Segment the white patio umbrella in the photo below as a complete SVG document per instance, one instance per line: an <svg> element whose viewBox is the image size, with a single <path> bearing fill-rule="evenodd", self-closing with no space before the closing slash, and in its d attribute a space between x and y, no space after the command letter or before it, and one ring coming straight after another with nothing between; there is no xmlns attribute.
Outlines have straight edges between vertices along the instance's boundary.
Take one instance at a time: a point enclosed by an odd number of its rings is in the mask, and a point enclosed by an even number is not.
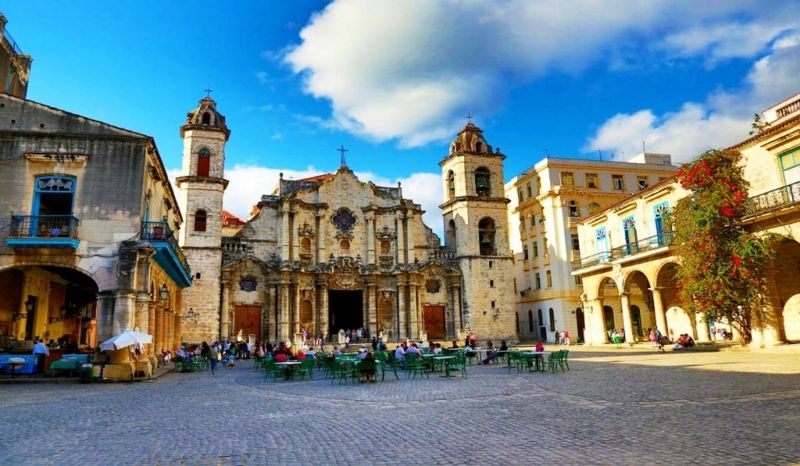
<svg viewBox="0 0 800 466"><path fill-rule="evenodd" d="M134 331L126 331L111 338L100 344L101 350L108 351L117 350L138 344L148 344L152 343L153 339L152 335Z"/></svg>

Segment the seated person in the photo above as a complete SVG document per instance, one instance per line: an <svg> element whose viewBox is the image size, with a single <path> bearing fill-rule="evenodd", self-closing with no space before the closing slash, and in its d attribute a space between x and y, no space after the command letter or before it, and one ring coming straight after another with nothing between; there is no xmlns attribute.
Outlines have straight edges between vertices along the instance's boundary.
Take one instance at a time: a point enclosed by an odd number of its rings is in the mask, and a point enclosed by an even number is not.
<svg viewBox="0 0 800 466"><path fill-rule="evenodd" d="M412 343L412 344L406 351L406 353L410 353L421 354L421 352L416 343Z"/></svg>
<svg viewBox="0 0 800 466"><path fill-rule="evenodd" d="M545 349L541 340L537 340L537 342L535 348L535 352L541 352L545 351Z"/></svg>
<svg viewBox="0 0 800 466"><path fill-rule="evenodd" d="M377 365L373 353L364 351L365 356L362 360L362 362L358 365L358 369L362 382L370 382L375 381Z"/></svg>
<svg viewBox="0 0 800 466"><path fill-rule="evenodd" d="M367 357L367 353L365 348L361 347L358 351L358 353L356 357L359 360L363 360Z"/></svg>
<svg viewBox="0 0 800 466"><path fill-rule="evenodd" d="M275 356L275 361L278 362L287 362L289 358L288 357L286 353L277 353Z"/></svg>
<svg viewBox="0 0 800 466"><path fill-rule="evenodd" d="M456 340L453 340L452 344L451 349L458 349L459 347Z"/></svg>
<svg viewBox="0 0 800 466"><path fill-rule="evenodd" d="M310 359L315 359L316 355L316 353L312 346L306 351L306 357Z"/></svg>
<svg viewBox="0 0 800 466"><path fill-rule="evenodd" d="M505 353L508 349L506 341L502 339L501 346L498 351L492 351L487 353L487 357L482 360L480 364L488 364L497 357ZM488 347L491 349L492 343L490 340Z"/></svg>
<svg viewBox="0 0 800 466"><path fill-rule="evenodd" d="M441 344L437 343L436 342L433 346L432 353L436 355L440 355L442 353L442 349Z"/></svg>
<svg viewBox="0 0 800 466"><path fill-rule="evenodd" d="M695 342L693 338L690 335L686 334L686 340L685 347L687 348L691 348L695 346Z"/></svg>
<svg viewBox="0 0 800 466"><path fill-rule="evenodd" d="M397 347L394 354L396 360L397 360L401 367L405 368L405 355L406 351L404 347L406 343L403 343Z"/></svg>
<svg viewBox="0 0 800 466"><path fill-rule="evenodd" d="M674 349L679 349L686 348L687 342L687 335L682 333L676 341L674 347Z"/></svg>
<svg viewBox="0 0 800 466"><path fill-rule="evenodd" d="M295 359L300 360L305 360L307 356L305 352L302 351L304 350L298 350L296 354L295 355Z"/></svg>
<svg viewBox="0 0 800 466"><path fill-rule="evenodd" d="M334 346L333 351L333 353L331 353L335 356L333 357L337 357L342 355L342 352L339 350L338 346Z"/></svg>

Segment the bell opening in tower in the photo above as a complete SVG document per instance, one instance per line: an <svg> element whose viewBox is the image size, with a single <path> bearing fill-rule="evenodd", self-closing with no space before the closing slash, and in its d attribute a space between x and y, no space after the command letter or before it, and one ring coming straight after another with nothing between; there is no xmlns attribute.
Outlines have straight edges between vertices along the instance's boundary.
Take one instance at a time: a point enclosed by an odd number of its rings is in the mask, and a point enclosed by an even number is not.
<svg viewBox="0 0 800 466"><path fill-rule="evenodd" d="M361 290L352 291L350 290L328 290L329 318L329 333L332 337L341 330L354 330L363 327L363 296Z"/></svg>

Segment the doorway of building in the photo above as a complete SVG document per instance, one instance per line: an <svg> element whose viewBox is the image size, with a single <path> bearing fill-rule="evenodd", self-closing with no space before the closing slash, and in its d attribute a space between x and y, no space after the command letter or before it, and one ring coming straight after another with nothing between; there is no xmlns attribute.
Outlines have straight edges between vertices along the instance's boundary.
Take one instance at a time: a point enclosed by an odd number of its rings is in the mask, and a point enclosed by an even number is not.
<svg viewBox="0 0 800 466"><path fill-rule="evenodd" d="M356 329L363 327L363 308L362 291L329 290L328 294L329 316L329 334L333 335L339 332L339 330Z"/></svg>
<svg viewBox="0 0 800 466"><path fill-rule="evenodd" d="M579 307L576 310L576 315L578 338L580 342L584 342L585 317L583 309Z"/></svg>
<svg viewBox="0 0 800 466"><path fill-rule="evenodd" d="M424 328L427 333L428 339L444 339L445 335L445 310L444 306L424 306Z"/></svg>
<svg viewBox="0 0 800 466"><path fill-rule="evenodd" d="M614 310L609 306L604 306L603 309L604 322L606 334L609 342L611 339L608 332L616 329L614 318Z"/></svg>
<svg viewBox="0 0 800 466"><path fill-rule="evenodd" d="M241 333L242 339L248 340L249 335L255 335L255 339L261 339L261 306L243 305L235 305L233 327L234 331L237 336Z"/></svg>

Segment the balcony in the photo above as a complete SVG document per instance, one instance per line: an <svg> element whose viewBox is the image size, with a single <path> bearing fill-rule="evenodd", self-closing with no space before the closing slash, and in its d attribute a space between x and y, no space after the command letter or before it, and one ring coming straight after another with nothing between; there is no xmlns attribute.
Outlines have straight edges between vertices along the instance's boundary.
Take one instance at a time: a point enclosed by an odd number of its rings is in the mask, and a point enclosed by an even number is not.
<svg viewBox="0 0 800 466"><path fill-rule="evenodd" d="M70 215L12 215L9 230L9 234L5 241L6 245L13 248L50 248L54 247L67 248L74 250L78 248L80 240L78 238L78 219Z"/></svg>
<svg viewBox="0 0 800 466"><path fill-rule="evenodd" d="M190 268L182 250L179 246L176 238L166 222L144 222L141 235L141 240L150 242L156 250L154 257L155 262L180 286L185 288L192 284Z"/></svg>
<svg viewBox="0 0 800 466"><path fill-rule="evenodd" d="M800 181L792 184L788 185L748 198L745 204L746 216L753 216L791 206L800 202Z"/></svg>
<svg viewBox="0 0 800 466"><path fill-rule="evenodd" d="M659 235L653 236L639 240L636 242L613 248L609 251L595 254L577 259L571 262L572 270L577 270L611 262L655 250L672 245L674 240L674 232L666 232Z"/></svg>

